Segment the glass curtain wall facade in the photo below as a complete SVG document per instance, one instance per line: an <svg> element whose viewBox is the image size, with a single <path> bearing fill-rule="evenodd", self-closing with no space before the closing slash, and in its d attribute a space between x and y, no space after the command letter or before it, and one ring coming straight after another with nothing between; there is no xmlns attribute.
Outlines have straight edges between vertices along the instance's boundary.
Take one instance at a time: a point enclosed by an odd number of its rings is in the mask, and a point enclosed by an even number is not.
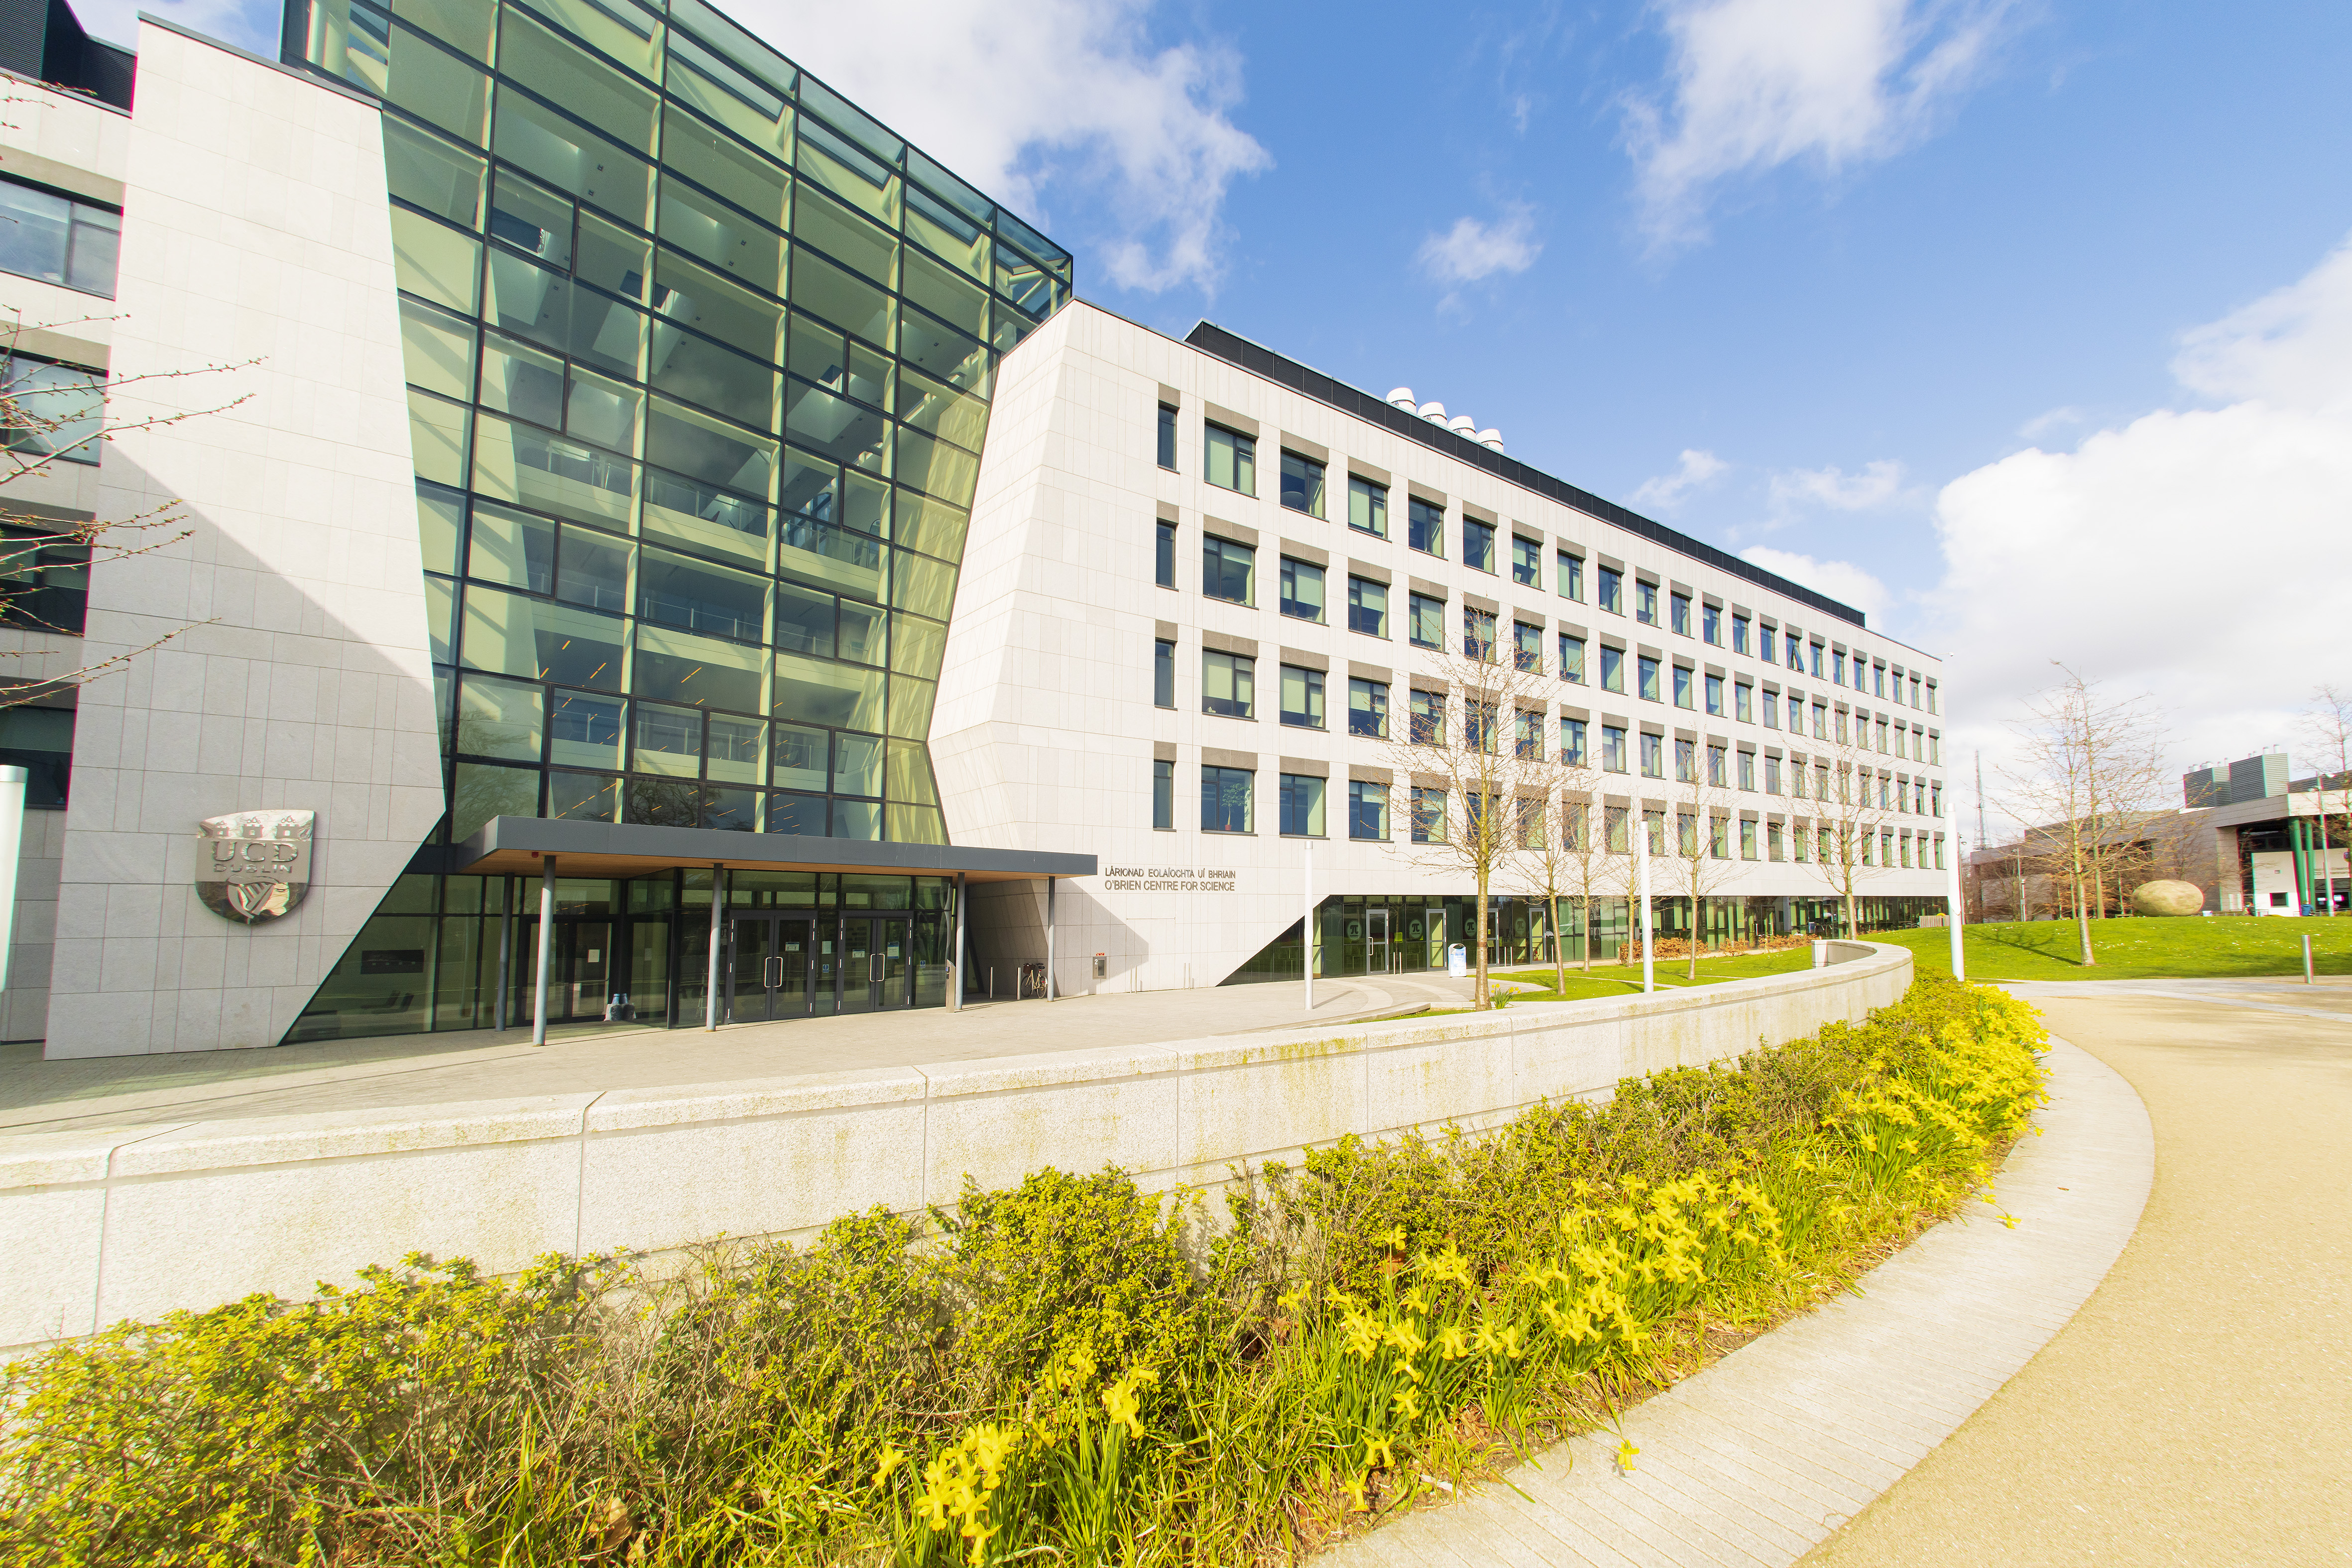
<svg viewBox="0 0 2352 1568"><path fill-rule="evenodd" d="M929 843L947 841L926 739L998 358L1070 297L1071 256L700 1L299 0L288 7L285 59L381 98L424 557L450 810L435 841L460 843L499 814ZM499 894L445 886L420 917L414 891L389 898L378 919L471 919ZM368 1032L480 1027L480 998L447 1000L435 998ZM617 886L601 903L627 916L634 896Z"/></svg>

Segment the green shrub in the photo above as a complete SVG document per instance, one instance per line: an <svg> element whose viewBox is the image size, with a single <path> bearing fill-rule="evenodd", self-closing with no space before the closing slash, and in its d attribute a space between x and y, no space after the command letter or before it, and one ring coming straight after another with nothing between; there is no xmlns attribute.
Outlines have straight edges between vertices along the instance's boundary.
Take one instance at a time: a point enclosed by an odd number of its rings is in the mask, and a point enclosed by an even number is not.
<svg viewBox="0 0 2352 1568"><path fill-rule="evenodd" d="M1490 1134L1344 1141L1240 1186L1213 1227L1195 1200L1145 1196L1124 1175L1040 1172L1003 1193L968 1188L953 1213L845 1216L809 1245L714 1249L686 1274L653 1280L617 1259L546 1260L511 1282L418 1258L303 1304L264 1297L115 1331L20 1364L0 1380L0 1534L24 1563L907 1563L1246 1562L1289 1552L1412 1494L1423 1474L1461 1476L1695 1363L1711 1323L1756 1329L1820 1296L1875 1251L1967 1198L2042 1100L2032 1012L2000 995L1928 978L1872 1019L1727 1063L1625 1081L1607 1104L1539 1104Z"/></svg>

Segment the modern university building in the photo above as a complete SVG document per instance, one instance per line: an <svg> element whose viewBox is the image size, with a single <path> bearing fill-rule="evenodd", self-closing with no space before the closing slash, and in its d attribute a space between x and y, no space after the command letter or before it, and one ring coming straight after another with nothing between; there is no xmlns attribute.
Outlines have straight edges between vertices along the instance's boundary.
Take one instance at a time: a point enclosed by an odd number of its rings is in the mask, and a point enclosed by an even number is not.
<svg viewBox="0 0 2352 1568"><path fill-rule="evenodd" d="M276 62L144 18L133 57L84 37L61 2L6 0L14 124L0 131L0 279L21 322L8 366L21 473L6 490L15 536L173 512L171 527L18 552L5 644L31 698L0 713L0 758L31 773L4 1029L54 1057L199 1050L528 1023L544 934L549 1018L676 1026L939 1005L1040 972L1057 993L1203 986L1298 973L1309 847L1320 974L1426 969L1469 936L1471 883L1415 844L1429 786L1397 758L1395 727L1445 709L1435 670L1451 639L1476 631L1557 676L1519 730L1580 769L1600 822L1664 819L1712 779L1702 825L1722 870L1703 935L1801 930L1833 915L1806 777L1851 732L1874 799L1864 924L1901 926L1943 906L1946 860L1937 664L1867 629L1862 614L1508 458L1497 435L1399 392L1374 398L1211 324L1178 342L1076 299L1069 253L863 112L701 0L291 0ZM1555 933L1525 884L1496 884L1498 956L1540 958ZM1629 932L1622 896L1565 940L1607 949ZM1688 933L1689 902L1660 897L1663 926Z"/></svg>

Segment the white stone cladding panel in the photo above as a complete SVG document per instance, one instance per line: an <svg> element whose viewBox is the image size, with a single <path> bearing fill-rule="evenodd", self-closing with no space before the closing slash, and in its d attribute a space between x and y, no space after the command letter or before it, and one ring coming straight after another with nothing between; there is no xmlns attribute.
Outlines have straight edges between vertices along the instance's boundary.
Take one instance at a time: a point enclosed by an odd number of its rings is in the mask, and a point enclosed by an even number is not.
<svg viewBox="0 0 2352 1568"><path fill-rule="evenodd" d="M1234 894L1112 893L1099 875L1062 884L1056 970L1065 989L1129 989L1217 983L1300 916L1307 841L1277 834L1276 781L1283 756L1328 764L1327 831L1344 834L1348 764L1394 766L1385 746L1344 733L1349 660L1391 669L1391 721L1401 723L1409 673L1432 662L1402 641L1409 577L1445 585L1451 637L1464 593L1498 601L1504 620L1541 619L1549 657L1562 626L1582 626L1592 664L1603 634L1761 685L1768 682L1943 730L1947 720L1631 619L1634 576L1688 586L1731 606L1940 679L1936 660L1791 599L1081 302L1060 312L1003 361L930 738L951 839L964 844L1094 852L1104 865L1218 869L1238 873ZM1353 842L1342 836L1314 841L1315 894L1442 897L1472 892L1463 873L1413 862L1407 846ZM1598 690L1560 682L1549 711L1584 710L1596 752L1603 720L1720 737L1735 748L1812 750L1783 730ZM1259 758L1254 835L1199 832L1198 775L1203 747L1253 753ZM1200 663L1204 632L1256 642L1259 719L1238 721L1200 712ZM1256 606L1207 600L1197 591L1204 517L1256 530ZM1209 486L1201 476L1201 422L1212 403L1258 423L1256 497ZM1328 658L1325 731L1278 724L1278 668L1285 645ZM1328 552L1325 624L1279 615L1276 577L1285 538ZM1286 435L1328 449L1326 519L1279 506L1279 464ZM1808 864L1734 862L1716 896L1831 897L1827 881ZM1346 630L1346 562L1352 557L1389 570L1392 637L1378 641ZM1391 537L1381 540L1346 527L1347 477L1351 461L1389 475ZM1408 490L1447 497L1446 558L1412 551L1404 544ZM1457 559L1465 503L1496 517L1501 575L1481 573ZM1151 765L1157 744L1177 747L1175 831L1150 830ZM1896 867L1866 877L1864 896L1942 897L1944 873ZM1150 702L1155 622L1177 625L1176 707ZM1588 555L1586 599L1570 601L1552 591L1557 540L1572 540ZM1596 554L1624 562L1628 613L1605 614L1591 601ZM1507 565L1512 524L1544 538L1540 584L1514 584ZM1155 522L1164 503L1178 510L1175 591L1154 583ZM1180 397L1178 471L1158 467L1154 424L1164 385ZM1680 793L1670 781L1606 775L1606 793L1669 805ZM1737 791L1732 810L1787 820L1790 800ZM1949 818L1913 814L1890 824L1931 839L1949 831ZM992 955L999 964L1044 956L1042 929L1022 922L1035 949ZM1889 771L1941 780L1941 768L1874 757ZM1673 894L1671 864L1653 866L1654 894ZM1094 982L1087 958L1106 955L1108 977Z"/></svg>
<svg viewBox="0 0 2352 1568"><path fill-rule="evenodd" d="M347 94L163 27L142 25L137 105L123 165L125 221L109 414L119 425L199 410L184 421L122 430L101 465L101 516L123 518L178 504L189 538L93 570L88 643L93 659L172 639L82 693L60 888L47 1053L73 1056L271 1045L283 1035L441 814L442 791L378 111ZM320 813L310 898L284 920L247 929L205 911L194 890L196 821L209 814L278 806Z"/></svg>

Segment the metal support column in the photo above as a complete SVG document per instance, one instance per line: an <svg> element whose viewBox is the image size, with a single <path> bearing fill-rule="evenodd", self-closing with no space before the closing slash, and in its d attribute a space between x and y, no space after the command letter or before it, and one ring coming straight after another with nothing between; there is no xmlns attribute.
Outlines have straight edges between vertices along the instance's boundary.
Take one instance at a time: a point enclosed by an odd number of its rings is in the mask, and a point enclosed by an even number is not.
<svg viewBox="0 0 2352 1568"><path fill-rule="evenodd" d="M1937 841L1938 847L1944 850L1948 866L1948 920L1949 927L1949 958L1955 978L1963 982L1967 979L1964 944L1965 912L1960 868L1961 857L1958 838Z"/></svg>
<svg viewBox="0 0 2352 1568"><path fill-rule="evenodd" d="M1056 970L1056 893L1057 878L1050 876L1046 880L1046 937L1045 980L1046 1000L1056 999L1058 995Z"/></svg>
<svg viewBox="0 0 2352 1568"><path fill-rule="evenodd" d="M725 870L714 862L709 922L705 1031L715 1031L719 1026L721 970L721 948L725 896Z"/></svg>
<svg viewBox="0 0 2352 1568"><path fill-rule="evenodd" d="M509 1027L513 928L515 916L514 904L518 893L514 877L500 878L501 897L500 936L495 1001L495 1029L502 1032Z"/></svg>
<svg viewBox="0 0 2352 1568"><path fill-rule="evenodd" d="M949 1004L950 1010L961 1010L965 986L965 967L967 962L969 934L966 909L968 894L968 875L959 872L956 880Z"/></svg>
<svg viewBox="0 0 2352 1568"><path fill-rule="evenodd" d="M532 1046L538 1047L546 1045L547 1020L557 857L551 854L543 857L541 866Z"/></svg>

